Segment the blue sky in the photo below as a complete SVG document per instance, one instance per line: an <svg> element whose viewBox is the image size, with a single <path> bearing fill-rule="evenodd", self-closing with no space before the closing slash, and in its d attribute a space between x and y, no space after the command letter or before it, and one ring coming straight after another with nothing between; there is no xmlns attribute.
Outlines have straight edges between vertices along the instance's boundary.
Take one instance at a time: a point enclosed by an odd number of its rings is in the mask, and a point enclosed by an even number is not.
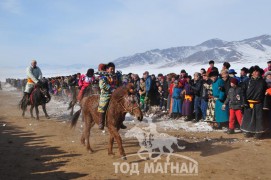
<svg viewBox="0 0 271 180"><path fill-rule="evenodd" d="M219 38L227 41L244 39L264 34L271 34L270 12L271 0L166 0L0 0L0 66L27 66L32 59L36 59L41 64L55 64L59 65L82 64L86 64L95 66L101 62L109 62L119 57L131 55L153 49L160 48L160 49L186 45L195 45L212 38Z"/></svg>

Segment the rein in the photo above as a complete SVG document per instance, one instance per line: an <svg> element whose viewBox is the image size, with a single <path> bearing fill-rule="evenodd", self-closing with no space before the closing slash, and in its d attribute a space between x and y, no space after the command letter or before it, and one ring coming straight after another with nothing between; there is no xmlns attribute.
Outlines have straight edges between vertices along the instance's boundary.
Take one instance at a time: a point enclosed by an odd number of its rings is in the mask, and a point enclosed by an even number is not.
<svg viewBox="0 0 271 180"><path fill-rule="evenodd" d="M128 104L128 111L126 107L125 109L125 107L120 101L123 99L125 99L125 97L122 97L117 101L125 111L126 112L131 113L129 114L133 114L133 111L136 109L140 108L139 104L136 102L137 106L135 107L131 107L131 109L130 106L132 104L130 103ZM129 107L130 109L129 111Z"/></svg>

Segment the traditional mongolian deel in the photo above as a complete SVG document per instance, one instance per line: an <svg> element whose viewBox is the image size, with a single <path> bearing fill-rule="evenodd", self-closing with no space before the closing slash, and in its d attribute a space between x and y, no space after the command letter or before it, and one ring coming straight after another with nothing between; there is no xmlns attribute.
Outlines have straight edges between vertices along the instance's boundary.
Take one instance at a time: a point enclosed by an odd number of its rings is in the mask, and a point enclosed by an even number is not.
<svg viewBox="0 0 271 180"><path fill-rule="evenodd" d="M34 83L37 83L39 79L40 81L42 78L42 73L39 67L35 67L35 68L31 66L29 67L28 67L26 71L27 75L27 82L25 90L26 93L30 93L34 87Z"/></svg>
<svg viewBox="0 0 271 180"><path fill-rule="evenodd" d="M212 85L206 85L206 89L208 90L208 97L209 95L208 101L208 105L206 113L206 117L205 121L214 122L215 122L215 109L214 111L215 107L215 100L213 96L212 87Z"/></svg>
<svg viewBox="0 0 271 180"><path fill-rule="evenodd" d="M255 133L263 133L267 131L268 129L268 122L267 118L269 117L263 117L263 103L265 92L267 88L267 85L265 81L262 77L254 79L253 77L244 83L244 89L245 95L244 99L248 104L248 106L244 109L244 113L243 120L241 128L244 132Z"/></svg>
<svg viewBox="0 0 271 180"><path fill-rule="evenodd" d="M115 81L112 76L111 78L109 75L108 75L101 77L101 78L99 82L99 86L101 91L99 103L98 112L103 113L105 113L106 110L110 100L110 98L115 86Z"/></svg>
<svg viewBox="0 0 271 180"><path fill-rule="evenodd" d="M218 78L212 85L213 95L215 99L215 118L216 122L220 123L223 122L228 122L229 118L229 111L228 104L225 108L225 110L222 110L222 107L224 102L226 98L225 92L222 90L224 86L224 81L222 79Z"/></svg>

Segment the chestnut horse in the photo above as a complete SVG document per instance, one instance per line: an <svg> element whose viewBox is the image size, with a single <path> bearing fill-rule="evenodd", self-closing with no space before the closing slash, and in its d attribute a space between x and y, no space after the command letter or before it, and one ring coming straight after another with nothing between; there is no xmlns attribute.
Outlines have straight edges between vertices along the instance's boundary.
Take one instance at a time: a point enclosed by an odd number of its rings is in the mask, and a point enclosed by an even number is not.
<svg viewBox="0 0 271 180"><path fill-rule="evenodd" d="M73 116L74 108L74 107L77 102L77 97L79 93L80 89L79 91L78 87L72 87L71 92L72 90L72 99L69 104L68 110L72 109L71 110L70 115ZM85 90L84 88L83 97L87 97L93 94L100 94L100 90L98 84L93 84L89 85Z"/></svg>
<svg viewBox="0 0 271 180"><path fill-rule="evenodd" d="M128 84L127 86L117 88L112 94L106 114L106 125L108 129L110 135L109 140L108 155L114 155L113 150L113 144L115 139L117 142L120 154L123 159L126 159L126 155L122 145L122 140L119 133L120 126L125 119L126 112L131 114L131 115L135 116L137 120L142 121L143 117L139 104L137 102L137 97L133 91L133 87L134 88L132 84ZM81 109L76 112L72 118L71 127L74 127L76 124L82 110L82 117L85 123L84 130L81 138L81 142L83 145L87 145L86 147L89 152L94 152L90 146L89 138L91 129L94 125L99 123L99 114L98 109L99 99L99 95L91 95L91 96L83 98L81 102Z"/></svg>

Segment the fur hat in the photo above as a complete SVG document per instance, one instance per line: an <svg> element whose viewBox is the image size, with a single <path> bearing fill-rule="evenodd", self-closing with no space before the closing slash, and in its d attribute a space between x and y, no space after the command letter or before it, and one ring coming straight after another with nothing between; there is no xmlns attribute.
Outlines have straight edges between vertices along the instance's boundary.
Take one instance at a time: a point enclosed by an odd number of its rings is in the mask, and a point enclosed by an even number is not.
<svg viewBox="0 0 271 180"><path fill-rule="evenodd" d="M230 82L236 85L238 85L238 80L235 78L231 78Z"/></svg>
<svg viewBox="0 0 271 180"><path fill-rule="evenodd" d="M257 66L252 66L249 70L250 75L251 74L255 71L261 72L260 73L262 76L264 74L264 70L260 68L260 67L256 65Z"/></svg>

